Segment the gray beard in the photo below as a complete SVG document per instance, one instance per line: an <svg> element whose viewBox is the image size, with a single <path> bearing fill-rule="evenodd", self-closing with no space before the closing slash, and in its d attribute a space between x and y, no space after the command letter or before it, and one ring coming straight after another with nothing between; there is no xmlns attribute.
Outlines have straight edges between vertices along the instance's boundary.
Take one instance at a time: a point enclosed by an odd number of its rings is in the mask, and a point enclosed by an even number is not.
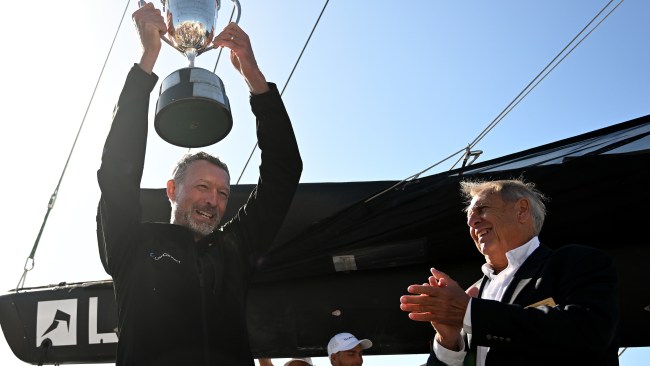
<svg viewBox="0 0 650 366"><path fill-rule="evenodd" d="M199 223L193 220L189 212L183 213L185 225L190 228L194 233L202 236L206 236L212 233L218 224L218 220L216 224L204 223Z"/></svg>
<svg viewBox="0 0 650 366"><path fill-rule="evenodd" d="M220 221L219 217L214 224L206 223L199 223L192 219L191 215L191 211L184 212L180 213L177 210L175 205L172 209L172 219L171 223L186 227L190 229L194 234L199 236L204 237L212 233L216 228Z"/></svg>

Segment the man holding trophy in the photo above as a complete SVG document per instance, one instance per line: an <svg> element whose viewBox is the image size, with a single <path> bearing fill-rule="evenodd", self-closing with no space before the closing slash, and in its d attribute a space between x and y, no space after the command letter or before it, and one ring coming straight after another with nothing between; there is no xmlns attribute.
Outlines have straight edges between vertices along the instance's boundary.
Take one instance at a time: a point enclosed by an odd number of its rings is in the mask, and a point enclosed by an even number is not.
<svg viewBox="0 0 650 366"><path fill-rule="evenodd" d="M248 284L260 257L264 255L279 230L290 205L302 171L302 163L292 127L276 86L267 82L256 62L248 35L235 23L228 24L210 43L215 47L225 47L231 50L230 59L249 87L251 108L257 119L257 136L262 158L259 181L248 201L228 223L221 223L230 192L228 168L217 158L202 152L184 156L174 170L173 176L167 183L167 193L172 208L171 223L141 223L140 184L144 165L148 126L149 96L159 78L152 72L162 46L161 37L169 31L164 15L150 3L146 3L133 13L143 50L140 61L129 72L115 109L111 128L104 147L98 181L102 194L97 213L97 231L100 256L105 270L112 276L118 310L118 332L117 365L254 365L246 327L246 304Z"/></svg>

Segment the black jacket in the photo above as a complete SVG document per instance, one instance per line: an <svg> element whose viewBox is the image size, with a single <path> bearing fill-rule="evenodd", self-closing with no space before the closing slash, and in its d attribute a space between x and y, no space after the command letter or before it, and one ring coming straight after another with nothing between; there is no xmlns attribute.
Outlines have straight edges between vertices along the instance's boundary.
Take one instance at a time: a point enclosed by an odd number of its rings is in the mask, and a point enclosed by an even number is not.
<svg viewBox="0 0 650 366"><path fill-rule="evenodd" d="M248 285L257 260L265 253L279 229L288 210L300 177L302 164L290 121L275 85L270 83L271 91L251 97L252 109L257 118L257 135L262 158L259 182L246 203L232 220L199 242L195 242L191 231L184 227L167 223L141 223L140 184L144 163L148 126L149 96L158 78L154 75L148 75L135 65L129 73L114 113L113 123L105 144L98 179L102 194L97 214L99 251L104 267L113 279L118 309L119 338L116 365L253 365L246 326L246 304Z"/></svg>
<svg viewBox="0 0 650 366"><path fill-rule="evenodd" d="M486 358L486 366L499 365L618 365L618 344L619 298L617 276L612 260L607 254L594 248L578 245L567 245L552 251L548 247L541 245L526 260L518 270L500 301L477 299L472 300L472 334L466 337L466 349L470 349L464 364L472 364L477 345L491 347ZM558 306L526 307L551 297ZM432 352L426 365L443 365ZM481 294L488 280L484 276L479 288Z"/></svg>

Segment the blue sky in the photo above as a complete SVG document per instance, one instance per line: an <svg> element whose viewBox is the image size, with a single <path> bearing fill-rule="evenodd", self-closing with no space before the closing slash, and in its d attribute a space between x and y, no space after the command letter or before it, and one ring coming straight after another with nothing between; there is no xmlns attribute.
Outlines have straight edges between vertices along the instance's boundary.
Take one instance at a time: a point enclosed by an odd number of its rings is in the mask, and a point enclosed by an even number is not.
<svg viewBox="0 0 650 366"><path fill-rule="evenodd" d="M301 60L288 84L287 80L325 1L286 0L282 2L242 0L241 27L250 34L261 70L282 89L287 84L283 98L293 122L305 165L302 182L330 182L403 179L432 165L470 144L585 25L609 2L604 0L490 1L330 1ZM0 115L4 130L0 137L0 154L6 172L1 184L5 206L1 216L6 228L0 264L0 289L14 289L44 218L50 196L56 187L78 131L79 136L60 187L57 202L47 222L26 286L107 279L98 259L95 238L95 207L99 194L95 176L114 105L129 67L139 59L139 45L130 17L138 1L129 1L125 17L91 104L91 98L127 1L71 0L63 2L38 1L4 3L5 46L0 59L4 73ZM650 52L648 47L650 2L626 0L475 147L484 151L482 161L650 114ZM245 86L223 54L216 71L224 82L236 123L228 138L204 150L223 157L237 178L255 144L254 127ZM151 130L142 187L163 187L174 162L186 150L165 143ZM186 64L180 53L165 45L155 70L161 79ZM365 365L419 365L426 356L367 356ZM650 348L628 349L619 360L625 366L647 364ZM1 338L0 361L3 365L22 365ZM197 58L196 66L213 70L219 52L213 50ZM258 157L256 153L240 182L253 184L257 176ZM224 0L217 27L225 26L233 4ZM450 169L457 156L426 173ZM315 359L317 365L327 365L326 359ZM157 89L150 104L155 107Z"/></svg>

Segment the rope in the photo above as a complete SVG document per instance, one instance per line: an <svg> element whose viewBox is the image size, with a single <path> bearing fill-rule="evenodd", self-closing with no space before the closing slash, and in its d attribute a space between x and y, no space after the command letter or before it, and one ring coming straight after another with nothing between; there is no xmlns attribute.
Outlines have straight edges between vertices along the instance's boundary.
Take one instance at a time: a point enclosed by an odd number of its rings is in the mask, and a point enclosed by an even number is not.
<svg viewBox="0 0 650 366"><path fill-rule="evenodd" d="M330 0L326 0L326 1L312 29L293 67L291 72L280 93L280 96L282 96L293 74L296 69L299 62L316 28L319 23L322 16ZM258 146L257 140L246 162L236 183L238 185L245 171L249 164L254 153Z"/></svg>
<svg viewBox="0 0 650 366"><path fill-rule="evenodd" d="M608 7L615 0L610 0L592 19L549 63L497 116L467 147L462 149L433 165L416 174L404 179L385 190L371 197L364 202L366 203L379 196L395 188L401 184L412 179L417 179L420 175L454 156L464 151L466 152L452 165L451 171L462 159L464 168L470 157L474 158L468 165L474 162L482 152L481 150L472 151L471 149L481 140L545 78L579 45L625 0L622 0L614 7L588 32L572 47L571 46ZM567 49L570 50L564 54Z"/></svg>
<svg viewBox="0 0 650 366"><path fill-rule="evenodd" d="M89 110L93 100L105 68L109 58L117 37L129 5L130 0L127 0L124 12L118 26L112 42L96 83L79 128L74 140L73 144L61 174L55 189L49 200L48 209L45 215L40 229L30 254L26 261L23 274L20 278L15 291L17 292L19 288L23 287L26 279L27 272L32 270L34 267L34 258L38 245L49 215L54 206L59 189L82 129Z"/></svg>

